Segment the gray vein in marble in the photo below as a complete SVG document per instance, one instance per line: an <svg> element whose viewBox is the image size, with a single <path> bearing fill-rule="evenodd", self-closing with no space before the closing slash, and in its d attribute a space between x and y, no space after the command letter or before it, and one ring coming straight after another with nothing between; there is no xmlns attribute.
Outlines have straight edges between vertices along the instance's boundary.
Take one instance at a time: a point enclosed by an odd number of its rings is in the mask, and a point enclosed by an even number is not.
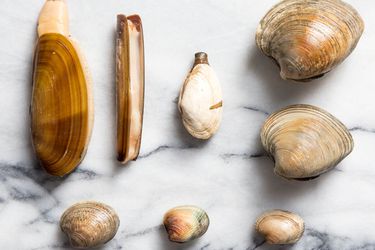
<svg viewBox="0 0 375 250"><path fill-rule="evenodd" d="M249 110L260 113L267 116L271 114L269 112L257 107L251 106L244 106L241 108L248 110Z"/></svg>
<svg viewBox="0 0 375 250"><path fill-rule="evenodd" d="M375 133L375 129L371 129L365 128L358 126L355 127L351 128L350 127L349 131L353 132L357 131L369 133Z"/></svg>
<svg viewBox="0 0 375 250"><path fill-rule="evenodd" d="M134 233L129 233L124 235L124 238L127 239L127 238L140 237L151 233L155 231L164 229L164 226L162 225L157 225L159 226L155 226L148 228L145 229Z"/></svg>

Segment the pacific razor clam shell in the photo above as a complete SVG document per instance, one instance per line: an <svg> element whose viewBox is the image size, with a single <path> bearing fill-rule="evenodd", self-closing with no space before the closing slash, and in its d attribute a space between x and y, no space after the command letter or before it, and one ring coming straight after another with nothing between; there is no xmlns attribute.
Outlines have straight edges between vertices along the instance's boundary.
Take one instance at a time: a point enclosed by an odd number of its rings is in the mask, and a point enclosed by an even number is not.
<svg viewBox="0 0 375 250"><path fill-rule="evenodd" d="M67 174L74 170L84 158L91 135L93 112L90 79L84 60L76 44L65 35L67 23L62 23L67 21L66 4L63 0L56 1L48 0L45 4L39 18L38 32L40 36L35 50L34 61L32 96L30 111L31 115L31 125L32 141L37 157L44 168L49 174L60 176ZM45 18L55 14L62 19L51 19Z"/></svg>
<svg viewBox="0 0 375 250"><path fill-rule="evenodd" d="M117 97L117 157L119 161L125 164L129 161L134 160L138 157L140 151L143 119L145 74L144 70L144 49L143 32L141 18L137 15L128 16L118 15L117 20L116 65Z"/></svg>
<svg viewBox="0 0 375 250"><path fill-rule="evenodd" d="M78 203L68 208L61 217L60 224L61 229L68 237L72 246L76 248L88 248L102 245L109 241L116 235L120 222L118 216L112 207L102 203L91 201Z"/></svg>
<svg viewBox="0 0 375 250"><path fill-rule="evenodd" d="M340 0L284 0L274 6L265 16L261 21L258 27L256 35L256 41L257 45L263 53L269 57L273 58L280 68L280 74L283 79L288 79L298 81L307 81L321 76L328 72L341 63L355 48L364 30L364 23L357 11L350 5Z"/></svg>
<svg viewBox="0 0 375 250"><path fill-rule="evenodd" d="M304 222L302 218L296 214L287 211L279 210L274 210L265 213L258 217L256 224L256 230L265 237L267 243L272 244L292 244L298 241L302 237L304 230Z"/></svg>
<svg viewBox="0 0 375 250"><path fill-rule="evenodd" d="M200 237L207 231L209 224L209 218L204 210L195 206L180 206L171 209L165 214L163 222L165 227L168 234L169 240L175 242L182 243L190 241Z"/></svg>
<svg viewBox="0 0 375 250"><path fill-rule="evenodd" d="M301 180L314 178L332 169L352 151L354 144L351 134L345 126L337 119L332 115L322 109L309 105L301 104L289 106L271 115L265 122L261 131L261 140L264 148L275 162L275 173L287 179L299 179Z"/></svg>
<svg viewBox="0 0 375 250"><path fill-rule="evenodd" d="M208 57L206 53L200 52L195 54L195 62L191 71L188 75L180 91L178 106L184 126L189 133L194 137L200 139L209 139L212 135L216 133L219 128L222 118L222 93L218 78L208 62Z"/></svg>

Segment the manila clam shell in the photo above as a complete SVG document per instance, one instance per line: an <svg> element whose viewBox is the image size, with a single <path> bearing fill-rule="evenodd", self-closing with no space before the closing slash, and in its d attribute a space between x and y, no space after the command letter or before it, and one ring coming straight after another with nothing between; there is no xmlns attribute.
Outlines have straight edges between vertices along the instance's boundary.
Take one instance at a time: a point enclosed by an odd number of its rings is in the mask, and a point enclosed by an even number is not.
<svg viewBox="0 0 375 250"><path fill-rule="evenodd" d="M292 244L298 241L302 237L304 230L304 222L302 218L296 214L287 211L279 210L274 210L265 213L258 217L256 224L256 228L257 232L261 233L266 239L267 243L272 244Z"/></svg>
<svg viewBox="0 0 375 250"><path fill-rule="evenodd" d="M362 19L355 9L348 4L340 0L284 0L274 6L265 16L261 21L258 27L256 35L256 41L257 45L263 53L269 57L273 58L280 68L280 74L283 79L289 79L299 81L304 81L313 79L321 76L328 72L341 63L355 48L361 36L364 29L364 24Z"/></svg>
<svg viewBox="0 0 375 250"><path fill-rule="evenodd" d="M289 106L271 115L265 122L261 131L261 139L263 146L275 162L275 173L287 179L309 179L317 177L333 168L349 154L352 150L354 145L352 137L347 128L337 119L332 115L325 111L315 106L301 104Z"/></svg>
<svg viewBox="0 0 375 250"><path fill-rule="evenodd" d="M195 54L195 62L191 71L188 75L180 91L178 106L184 126L189 133L194 137L200 139L209 139L219 128L222 118L222 94L220 85L216 74L208 63L207 53L200 52Z"/></svg>
<svg viewBox="0 0 375 250"><path fill-rule="evenodd" d="M163 223L165 227L168 234L169 240L175 242L182 243L190 241L200 237L207 231L209 224L209 217L203 209L193 206L180 206L169 210L165 215Z"/></svg>
<svg viewBox="0 0 375 250"><path fill-rule="evenodd" d="M87 248L99 246L111 240L115 235L118 229L120 223L119 218L114 209L107 205L102 203L91 201L87 201L78 203L68 208L63 214L60 220L60 225L61 229L68 237L72 246L76 248Z"/></svg>

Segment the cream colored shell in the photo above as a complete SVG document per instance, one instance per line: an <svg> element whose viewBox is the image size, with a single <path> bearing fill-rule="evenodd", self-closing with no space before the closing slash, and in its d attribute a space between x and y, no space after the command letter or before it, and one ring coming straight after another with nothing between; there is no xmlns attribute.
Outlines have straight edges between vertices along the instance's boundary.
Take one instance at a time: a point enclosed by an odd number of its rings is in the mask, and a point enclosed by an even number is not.
<svg viewBox="0 0 375 250"><path fill-rule="evenodd" d="M256 35L256 42L261 51L267 56L273 58L280 68L280 74L283 79L289 79L299 81L304 81L313 79L319 77L328 72L338 65L352 52L361 36L364 29L364 23L357 11L351 6L340 0L284 0L275 5L265 16L261 21L258 27Z"/></svg>
<svg viewBox="0 0 375 250"><path fill-rule="evenodd" d="M119 226L119 218L114 209L107 205L102 203L91 201L77 203L65 211L60 220L60 226L62 230L68 237L72 246L76 248L89 248L99 246L111 240L115 235Z"/></svg>
<svg viewBox="0 0 375 250"><path fill-rule="evenodd" d="M187 77L180 92L178 105L182 118L183 124L187 131L193 136L199 139L209 139L219 128L222 118L222 94L220 85L217 77L214 71L208 63L197 63Z"/></svg>
<svg viewBox="0 0 375 250"><path fill-rule="evenodd" d="M261 139L263 146L275 162L275 173L287 179L307 179L316 177L332 169L352 151L354 145L352 137L349 131L342 123L329 113L317 107L309 105L291 105L271 115L264 124L261 131Z"/></svg>
<svg viewBox="0 0 375 250"><path fill-rule="evenodd" d="M304 230L304 222L302 218L296 214L287 211L279 210L274 210L265 213L258 217L256 224L256 230L264 236L268 244L292 244L298 241L302 237Z"/></svg>

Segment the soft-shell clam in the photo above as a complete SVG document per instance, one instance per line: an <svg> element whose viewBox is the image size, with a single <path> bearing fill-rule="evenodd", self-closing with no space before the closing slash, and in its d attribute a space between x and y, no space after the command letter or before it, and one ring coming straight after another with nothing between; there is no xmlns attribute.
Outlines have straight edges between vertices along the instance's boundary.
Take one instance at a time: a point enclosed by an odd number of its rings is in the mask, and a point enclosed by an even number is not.
<svg viewBox="0 0 375 250"><path fill-rule="evenodd" d="M140 17L136 15L129 16L117 15L117 22L116 59L117 99L117 157L120 162L125 163L131 160L135 160L138 156L140 150L143 118L144 98L144 51L142 23Z"/></svg>
<svg viewBox="0 0 375 250"><path fill-rule="evenodd" d="M355 9L348 4L340 0L284 0L273 7L265 16L261 21L256 34L256 41L257 45L263 53L269 57L273 58L280 68L280 73L282 78L300 81L310 80L321 76L328 72L341 63L355 48L364 28L364 24L361 18Z"/></svg>
<svg viewBox="0 0 375 250"><path fill-rule="evenodd" d="M291 105L271 115L265 122L261 131L261 139L263 146L275 162L275 173L287 179L311 179L333 168L351 152L353 148L353 140L351 135L347 128L337 119L332 115L320 108L309 105Z"/></svg>
<svg viewBox="0 0 375 250"><path fill-rule="evenodd" d="M302 218L296 214L287 211L279 210L274 210L265 213L258 217L256 224L256 230L264 236L268 244L292 244L298 241L301 237L304 231L304 222Z"/></svg>
<svg viewBox="0 0 375 250"><path fill-rule="evenodd" d="M38 31L39 37L35 51L34 62L32 99L31 108L31 127L33 144L36 154L45 170L52 175L62 176L74 170L84 158L91 133L93 113L90 85L90 80L85 63L75 43L68 38L67 8L64 0L47 0L40 14L38 25Z"/></svg>
<svg viewBox="0 0 375 250"><path fill-rule="evenodd" d="M222 94L219 82L215 73L208 62L208 57L206 53L201 52L195 54L195 62L191 71L188 75L180 91L178 106L184 126L191 135L199 139L208 139L218 130L222 117Z"/></svg>
<svg viewBox="0 0 375 250"><path fill-rule="evenodd" d="M115 235L119 226L119 218L113 208L105 204L88 200L87 202L81 202L74 205L67 209L63 214L60 220L60 226L62 230L68 237L72 246L76 248L87 248L99 246L111 240Z"/></svg>
<svg viewBox="0 0 375 250"><path fill-rule="evenodd" d="M193 206L180 206L169 210L164 217L164 225L168 234L169 240L174 242L183 243L200 237L207 231L209 224L209 217L203 209Z"/></svg>

